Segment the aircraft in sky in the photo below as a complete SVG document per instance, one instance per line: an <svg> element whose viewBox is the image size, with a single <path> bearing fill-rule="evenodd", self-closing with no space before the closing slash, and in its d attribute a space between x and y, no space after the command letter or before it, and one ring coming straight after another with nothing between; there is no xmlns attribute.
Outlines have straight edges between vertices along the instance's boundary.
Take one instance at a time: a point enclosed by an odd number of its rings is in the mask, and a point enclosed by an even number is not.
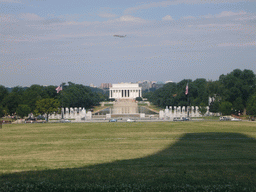
<svg viewBox="0 0 256 192"><path fill-rule="evenodd" d="M127 36L125 35L112 35L115 37L123 38Z"/></svg>

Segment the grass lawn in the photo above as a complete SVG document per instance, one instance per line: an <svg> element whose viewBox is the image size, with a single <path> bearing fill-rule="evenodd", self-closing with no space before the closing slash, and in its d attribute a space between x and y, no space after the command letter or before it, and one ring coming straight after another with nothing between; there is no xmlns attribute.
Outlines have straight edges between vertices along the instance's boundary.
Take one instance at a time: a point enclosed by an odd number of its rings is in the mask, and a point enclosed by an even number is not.
<svg viewBox="0 0 256 192"><path fill-rule="evenodd" d="M256 191L256 122L224 122L204 121L202 122L162 122L110 123L102 123L22 124L5 124L0 131L0 191L124 191Z"/></svg>

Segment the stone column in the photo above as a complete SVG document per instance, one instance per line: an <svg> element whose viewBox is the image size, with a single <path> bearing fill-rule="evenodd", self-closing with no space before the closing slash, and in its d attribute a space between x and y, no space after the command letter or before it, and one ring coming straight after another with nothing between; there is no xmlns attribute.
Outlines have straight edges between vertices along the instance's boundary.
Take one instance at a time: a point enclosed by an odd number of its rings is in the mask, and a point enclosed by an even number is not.
<svg viewBox="0 0 256 192"><path fill-rule="evenodd" d="M69 117L69 108L65 108L65 118L68 119Z"/></svg>
<svg viewBox="0 0 256 192"><path fill-rule="evenodd" d="M194 117L194 106L191 106L191 117Z"/></svg>
<svg viewBox="0 0 256 192"><path fill-rule="evenodd" d="M172 106L170 106L169 109L170 119L173 115Z"/></svg>
<svg viewBox="0 0 256 192"><path fill-rule="evenodd" d="M179 105L177 108L177 117L180 117L181 115L181 107Z"/></svg>
<svg viewBox="0 0 256 192"><path fill-rule="evenodd" d="M74 109L72 108L70 108L70 117L73 118L74 118Z"/></svg>
<svg viewBox="0 0 256 192"><path fill-rule="evenodd" d="M200 117L199 111L199 107L197 106L195 106L195 115L196 117Z"/></svg>

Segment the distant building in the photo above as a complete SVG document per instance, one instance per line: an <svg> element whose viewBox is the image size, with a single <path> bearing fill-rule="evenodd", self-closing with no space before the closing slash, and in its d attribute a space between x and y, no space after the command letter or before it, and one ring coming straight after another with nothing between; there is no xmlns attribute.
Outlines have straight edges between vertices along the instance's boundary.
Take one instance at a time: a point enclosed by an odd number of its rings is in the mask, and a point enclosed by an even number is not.
<svg viewBox="0 0 256 192"><path fill-rule="evenodd" d="M136 99L138 97L142 97L142 88L138 86L140 85L137 83L121 83L117 84L113 84L109 91L109 98L112 99Z"/></svg>
<svg viewBox="0 0 256 192"><path fill-rule="evenodd" d="M89 86L95 88L97 87L95 85L91 83Z"/></svg>
<svg viewBox="0 0 256 192"><path fill-rule="evenodd" d="M101 83L100 88L103 89L108 89L112 87L112 84L110 83Z"/></svg>

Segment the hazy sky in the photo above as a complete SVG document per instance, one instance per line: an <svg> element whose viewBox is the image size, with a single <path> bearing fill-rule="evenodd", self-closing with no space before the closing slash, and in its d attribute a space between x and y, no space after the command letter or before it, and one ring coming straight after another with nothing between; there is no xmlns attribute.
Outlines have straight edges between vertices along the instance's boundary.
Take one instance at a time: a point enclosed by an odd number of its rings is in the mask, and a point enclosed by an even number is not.
<svg viewBox="0 0 256 192"><path fill-rule="evenodd" d="M171 0L167 1L113 0L8 0L0 0L0 84L8 87L19 86L29 86L33 84L48 85L58 85L63 82L72 82L87 85L91 83L98 85L102 83L135 82L140 80L163 81L170 80L176 82L187 79L203 78L217 80L221 74L226 74L237 68L253 70L256 74L256 0ZM113 35L126 35L125 38L114 37Z"/></svg>

